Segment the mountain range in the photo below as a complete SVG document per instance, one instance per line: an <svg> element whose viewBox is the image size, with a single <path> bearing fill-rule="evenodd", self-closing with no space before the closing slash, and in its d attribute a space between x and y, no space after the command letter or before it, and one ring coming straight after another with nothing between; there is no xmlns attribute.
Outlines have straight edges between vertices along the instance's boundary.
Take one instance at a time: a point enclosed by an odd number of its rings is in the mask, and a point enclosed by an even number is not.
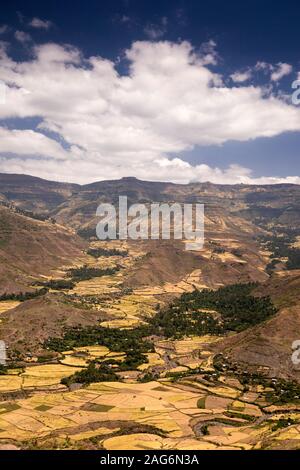
<svg viewBox="0 0 300 470"><path fill-rule="evenodd" d="M93 328L97 325L118 331L137 331L154 321L157 330L149 332L156 355L162 351L161 342L172 341L167 348L173 348L183 327L178 319L178 330L174 338L166 333L168 324L162 328L164 316L186 309L187 319L191 313L188 306L189 296L201 296L203 292L220 293L220 299L212 307L199 310L215 333L205 345L205 351L197 350L198 357L205 353L211 357L205 367L210 368L215 357L223 357L232 367L241 368L249 374L260 374L273 379L300 382L300 370L291 360L293 342L297 340L300 329L300 185L217 185L210 183L192 183L184 185L160 182L141 181L135 178L97 182L86 185L53 182L26 175L0 174L0 337L6 341L10 357L19 367L27 367L32 360L51 365L61 361L60 350L52 347L53 341L64 341L64 335L72 328L79 329L84 337L85 328ZM129 204L138 203L150 204L156 202L203 203L205 207L205 245L200 251L186 251L182 240L156 240L98 241L96 235L96 210L101 201L117 204L119 196L127 196ZM182 359L169 349L160 356L164 365L151 367L148 372L161 378L171 370L186 366L187 361L196 358L196 351ZM250 286L252 304L258 309L261 302L272 302L273 314L252 321L251 316L257 313L249 306L249 318L243 316L243 298L235 298L242 286ZM231 314L230 306L221 307L223 296L230 295L240 318L229 329L225 328L227 311ZM133 366L132 375L143 381L147 376ZM233 289L234 294L223 290L226 286Z"/></svg>

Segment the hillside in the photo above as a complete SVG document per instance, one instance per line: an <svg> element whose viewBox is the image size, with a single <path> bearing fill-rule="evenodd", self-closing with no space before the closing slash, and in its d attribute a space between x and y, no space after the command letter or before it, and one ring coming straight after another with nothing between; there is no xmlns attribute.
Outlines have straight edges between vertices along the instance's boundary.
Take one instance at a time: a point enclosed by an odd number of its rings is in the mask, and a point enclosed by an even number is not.
<svg viewBox="0 0 300 470"><path fill-rule="evenodd" d="M279 309L278 313L271 319L261 324L235 335L222 340L217 346L217 351L224 354L232 360L240 363L244 363L245 367L251 370L261 370L267 375L279 377L300 380L300 368L294 365L291 360L292 348L292 342L299 340L300 324L300 270L283 277L275 277L255 290L256 296L262 296L269 295L275 304Z"/></svg>
<svg viewBox="0 0 300 470"><path fill-rule="evenodd" d="M1 337L5 339L7 345L13 356L16 352L36 354L45 352L43 345L44 341L51 336L60 336L64 328L79 325L85 326L94 324L106 317L99 312L82 308L78 308L62 296L56 293L50 293L31 300L20 303L16 308L8 310L2 317Z"/></svg>
<svg viewBox="0 0 300 470"><path fill-rule="evenodd" d="M98 182L83 186L51 182L29 176L1 174L0 182L0 294L11 294L0 298L0 335L8 347L9 366L0 368L1 431L0 446L13 445L23 449L32 448L119 449L131 447L143 450L146 441L165 449L233 449L296 448L300 441L300 370L291 362L292 346L300 330L299 223L300 187L291 185L261 186L199 184L181 185L140 181L134 178ZM127 195L130 203L174 202L205 203L205 245L200 251L187 251L182 240L128 240L100 241L95 238L96 208L101 201L117 203L119 195ZM288 432L293 432L293 440L286 437ZM19 419L26 413L26 420Z"/></svg>
<svg viewBox="0 0 300 470"><path fill-rule="evenodd" d="M218 209L233 214L239 212L242 217L251 220L263 218L271 219L275 218L281 223L299 223L300 205L300 186L287 184L254 186L255 185L218 185L210 183L192 183L184 185L168 183L141 181L135 178L123 178L119 180L103 181L82 185L53 182L34 177L23 175L6 174L2 173L0 177L0 199L24 209L53 216L61 223L71 226L77 229L87 226L94 222L96 209L100 202L112 202L116 203L119 195L127 195L129 204L140 202L166 202L171 201L191 203L196 202L204 203L208 212Z"/></svg>
<svg viewBox="0 0 300 470"><path fill-rule="evenodd" d="M74 259L82 256L82 251L85 245L84 241L77 236L70 230L59 225L51 223L50 221L41 221L19 214L8 208L0 205L0 294L27 291L32 282L41 275L46 276L51 274L53 270L57 269L63 265L72 263Z"/></svg>

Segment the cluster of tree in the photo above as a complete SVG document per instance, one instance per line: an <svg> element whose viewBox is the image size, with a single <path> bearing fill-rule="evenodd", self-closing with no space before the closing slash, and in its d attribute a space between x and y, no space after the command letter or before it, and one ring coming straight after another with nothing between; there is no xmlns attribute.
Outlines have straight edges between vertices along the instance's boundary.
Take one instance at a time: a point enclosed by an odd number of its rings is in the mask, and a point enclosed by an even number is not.
<svg viewBox="0 0 300 470"><path fill-rule="evenodd" d="M77 372L70 377L63 379L62 383L68 385L72 383L89 383L93 382L119 380L116 372L131 370L135 370L139 365L149 362L145 353L154 351L153 343L145 339L149 332L148 328L143 326L132 330L124 330L112 329L101 327L74 327L66 329L62 338L51 338L46 341L44 346L49 349L60 352L71 349L75 347L98 345L106 346L111 350L117 352L124 352L125 356L123 360L107 359L99 363L95 360L89 364L88 368Z"/></svg>
<svg viewBox="0 0 300 470"><path fill-rule="evenodd" d="M291 248L289 251L288 260L286 264L286 268L289 270L300 269L300 249L296 248Z"/></svg>
<svg viewBox="0 0 300 470"><path fill-rule="evenodd" d="M279 418L279 419L271 428L273 432L277 431L277 430L285 428L297 423L299 422L295 420L290 417L287 418Z"/></svg>
<svg viewBox="0 0 300 470"><path fill-rule="evenodd" d="M274 314L276 310L268 297L258 298L251 295L252 290L258 284L239 284L223 287L216 291L206 289L184 294L168 307L162 310L157 309L155 316L148 320L148 324L129 330L112 329L99 326L79 327L73 327L65 329L63 336L59 338L49 338L44 345L47 349L61 352L78 347L100 345L108 347L111 351L124 352L126 356L124 361L106 360L99 364L95 363L85 370L72 376L68 381L78 381L78 376L82 382L87 384L89 380L112 380L117 371L133 370L148 360L145 353L154 351L153 343L148 339L152 335L159 335L170 338L178 338L191 335L220 334L230 331L240 331L265 320ZM106 373L111 378L107 379L102 378Z"/></svg>
<svg viewBox="0 0 300 470"><path fill-rule="evenodd" d="M8 370L6 366L0 364L0 377L1 375L5 375L7 374L7 370Z"/></svg>
<svg viewBox="0 0 300 470"><path fill-rule="evenodd" d="M68 327L61 338L50 338L45 342L44 346L49 349L59 352L61 352L72 349L76 347L99 345L105 346L111 350L116 352L135 353L141 353L153 351L153 343L143 339L144 338L149 335L149 329L145 326L141 326L131 330L124 330L101 327L102 326L91 326L83 328L84 327Z"/></svg>
<svg viewBox="0 0 300 470"><path fill-rule="evenodd" d="M151 372L147 372L140 376L139 376L137 380L142 383L145 383L157 380L159 378L159 374L156 374Z"/></svg>
<svg viewBox="0 0 300 470"><path fill-rule="evenodd" d="M274 389L266 393L266 399L273 404L279 405L289 403L300 403L300 386L297 382L293 381L288 381L281 379L277 379L272 381L267 381L266 387Z"/></svg>
<svg viewBox="0 0 300 470"><path fill-rule="evenodd" d="M120 379L116 372L131 370L136 370L138 366L148 362L148 357L138 349L132 350L131 349L126 352L125 360L108 359L100 362L96 360L91 362L86 369L81 370L70 376L62 379L61 383L68 386L73 383L81 383L86 384L103 381L118 381Z"/></svg>
<svg viewBox="0 0 300 470"><path fill-rule="evenodd" d="M218 243L212 241L212 242L209 243L213 246L213 253L219 254L223 254L227 252L225 251L228 251L238 258L242 258L243 256L242 252L238 249L235 249L227 250L219 245Z"/></svg>
<svg viewBox="0 0 300 470"><path fill-rule="evenodd" d="M24 301L32 299L43 295L47 293L49 291L48 290L45 286L44 288L38 289L34 291L30 292L26 292L16 293L7 294L5 293L0 296L0 301L13 300L20 301Z"/></svg>
<svg viewBox="0 0 300 470"><path fill-rule="evenodd" d="M67 272L67 276L70 277L73 282L76 282L84 280L88 280L96 277L100 277L109 275L113 275L115 273L120 269L118 266L114 267L104 268L91 267L86 265L82 266L83 267L69 269Z"/></svg>
<svg viewBox="0 0 300 470"><path fill-rule="evenodd" d="M187 335L223 334L229 331L241 331L265 320L277 312L269 297L256 298L251 293L256 284L251 283L249 284L237 284L220 288L216 291L206 289L201 291L196 290L191 293L185 293L177 300L162 311L157 313L154 318L150 319L150 323L154 326L155 330L165 336L177 338ZM207 312L207 309L217 313L216 314Z"/></svg>
<svg viewBox="0 0 300 470"><path fill-rule="evenodd" d="M266 271L268 275L271 275L276 267L277 264L280 263L280 260L276 258L273 259L268 263L266 267Z"/></svg>
<svg viewBox="0 0 300 470"><path fill-rule="evenodd" d="M61 338L51 338L46 341L45 346L50 349L60 352L78 347L96 345L103 345L114 351L127 353L131 351L144 353L153 350L153 344L145 339L153 334L173 338L192 335L223 334L229 331L240 331L263 321L275 314L276 310L269 297L255 297L251 295L252 290L258 284L251 283L247 284L237 284L220 288L216 291L205 289L201 291L197 290L183 295L163 310L158 309L154 317L148 320L148 324L129 330L113 329L97 326L67 328Z"/></svg>
<svg viewBox="0 0 300 470"><path fill-rule="evenodd" d="M128 254L129 253L125 250L119 250L114 248L110 249L98 248L91 248L87 250L87 254L88 254L96 258L102 257L106 257L117 256L126 257Z"/></svg>
<svg viewBox="0 0 300 470"><path fill-rule="evenodd" d="M62 384L69 386L74 383L88 384L98 382L118 381L118 377L114 371L113 371L109 365L103 364L98 364L94 361L89 364L87 368L77 372L71 376L63 378L61 381Z"/></svg>
<svg viewBox="0 0 300 470"><path fill-rule="evenodd" d="M37 220L42 221L50 220L52 223L56 223L56 221L54 218L50 218L48 215L35 213L31 211L23 209L14 205L10 203L6 203L6 202L2 200L0 204L11 209L14 212L21 215Z"/></svg>
<svg viewBox="0 0 300 470"><path fill-rule="evenodd" d="M209 426L208 424L204 424L200 429L201 435L206 436L208 436L210 434L209 431Z"/></svg>
<svg viewBox="0 0 300 470"><path fill-rule="evenodd" d="M92 238L96 238L96 227L88 227L77 230L77 233L80 237L86 240L90 240Z"/></svg>
<svg viewBox="0 0 300 470"><path fill-rule="evenodd" d="M230 373L235 376L239 380L241 384L247 387L250 385L260 385L267 389L265 396L266 400L271 403L276 405L280 405L288 403L300 403L300 384L295 381L289 381L279 378L270 378L258 373L251 373L245 370L237 363L232 364L230 361L221 354L219 354L214 357L213 364L214 368L219 372Z"/></svg>
<svg viewBox="0 0 300 470"><path fill-rule="evenodd" d="M243 257L243 253L238 249L232 249L231 252L233 255L239 258L242 258Z"/></svg>
<svg viewBox="0 0 300 470"><path fill-rule="evenodd" d="M119 369L120 371L133 370L137 369L137 367L143 364L148 363L148 359L146 355L139 350L130 350L126 352L126 356L124 360L119 365Z"/></svg>
<svg viewBox="0 0 300 470"><path fill-rule="evenodd" d="M44 343L45 348L59 352L71 349L75 347L98 345L106 346L111 350L117 352L123 352L125 356L124 360L117 361L113 359L107 359L98 363L94 360L86 369L77 372L69 378L64 379L63 383L67 385L71 383L88 383L102 381L120 380L115 372L130 370L135 370L139 365L149 362L145 353L154 351L154 346L149 340L145 339L149 334L149 327L143 326L130 330L109 329L104 327L92 326L86 328L78 327L73 327L66 329L62 338L50 338Z"/></svg>
<svg viewBox="0 0 300 470"><path fill-rule="evenodd" d="M226 252L226 250L224 248L217 246L213 248L213 253L220 254L222 254Z"/></svg>
<svg viewBox="0 0 300 470"><path fill-rule="evenodd" d="M72 289L75 287L75 283L71 280L67 279L53 279L43 282L36 282L35 285L43 286L44 287L49 289L60 290L67 290Z"/></svg>
<svg viewBox="0 0 300 470"><path fill-rule="evenodd" d="M286 266L287 270L300 269L300 249L291 246L296 241L298 232L292 231L291 233L289 230L289 233L285 233L280 236L276 234L270 237L263 236L259 238L260 242L264 244L264 246L267 250L273 252L270 256L271 260L266 269L269 275L272 273L277 263L280 262L280 258L287 258Z"/></svg>

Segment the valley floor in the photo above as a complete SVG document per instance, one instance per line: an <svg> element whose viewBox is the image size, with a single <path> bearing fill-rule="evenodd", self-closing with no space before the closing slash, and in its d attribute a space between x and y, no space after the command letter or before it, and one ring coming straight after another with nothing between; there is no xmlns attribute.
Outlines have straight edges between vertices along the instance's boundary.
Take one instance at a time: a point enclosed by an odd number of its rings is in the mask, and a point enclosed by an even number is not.
<svg viewBox="0 0 300 470"><path fill-rule="evenodd" d="M248 262L230 253L213 253L211 246L201 255L206 261L204 270L194 266L178 278L144 285L136 282L139 266L150 261L143 249L121 243L115 249L128 250L128 256L94 257L85 255L70 266L66 266L42 278L42 283L64 278L71 269L77 269L84 276L89 269L112 269L111 274L79 279L68 289L50 288L45 296L26 301L8 300L0 302L1 330L5 335L16 365L8 367L0 378L0 448L43 449L222 449L246 450L255 449L291 449L300 447L300 403L298 399L288 403L272 403L269 398L271 388L265 383L243 382L238 375L226 369L218 370L214 362L218 345L223 338L215 335L191 336L175 340L157 336L152 338L154 350L146 353L147 361L129 370L117 371L119 381L106 381L87 384L71 383L67 385L62 380L88 368L92 360L100 364L108 360L121 364L126 358L125 352L99 345L75 347L53 354L40 342L40 337L60 336L69 323L71 311L86 324L127 331L147 323L158 310L183 293L223 284L220 273L217 283L215 272L207 269L208 260L226 267L229 259L232 272ZM56 314L68 307L68 315L57 316L53 328L44 315L36 332L33 327L38 314L49 311L50 306ZM268 255L261 252L257 272L264 278L263 261ZM22 340L16 334L27 313ZM218 311L201 309L206 314L218 319ZM94 243L91 248L96 249L99 244Z"/></svg>

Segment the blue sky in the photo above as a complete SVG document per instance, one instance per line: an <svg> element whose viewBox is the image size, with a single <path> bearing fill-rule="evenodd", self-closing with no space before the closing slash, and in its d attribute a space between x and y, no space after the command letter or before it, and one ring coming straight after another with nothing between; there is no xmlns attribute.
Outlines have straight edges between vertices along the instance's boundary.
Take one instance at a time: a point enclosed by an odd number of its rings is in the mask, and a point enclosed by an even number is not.
<svg viewBox="0 0 300 470"><path fill-rule="evenodd" d="M5 85L6 105L0 104L0 171L29 173L52 179L86 182L132 175L147 179L160 179L183 182L192 180L222 182L300 182L300 108L291 103L291 84L300 74L300 4L296 1L274 2L268 1L147 1L126 0L105 2L93 1L12 1L1 7L0 20L0 79Z"/></svg>

